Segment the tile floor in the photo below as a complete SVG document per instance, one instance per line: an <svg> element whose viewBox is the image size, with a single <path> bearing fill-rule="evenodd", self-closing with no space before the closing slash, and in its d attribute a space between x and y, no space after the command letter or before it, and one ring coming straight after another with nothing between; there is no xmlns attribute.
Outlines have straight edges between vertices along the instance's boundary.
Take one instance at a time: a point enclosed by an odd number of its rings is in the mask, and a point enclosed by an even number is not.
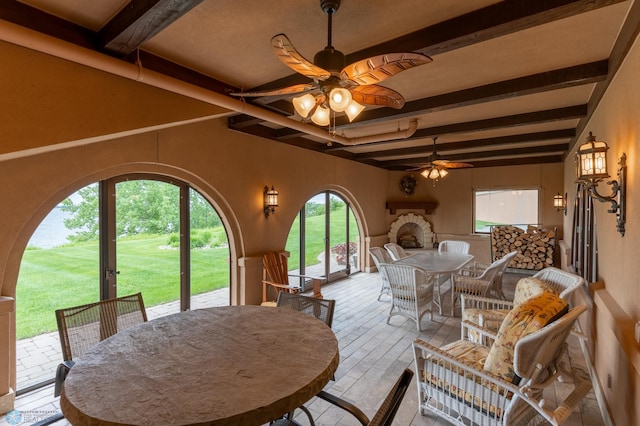
<svg viewBox="0 0 640 426"><path fill-rule="evenodd" d="M333 327L339 342L341 361L336 374L336 380L329 383L326 389L335 394L355 403L371 418L377 407L397 378L406 367L413 368L412 342L417 336L439 346L458 339L460 335L460 317L439 316L436 312L432 322L426 316L423 320L423 332L418 332L413 321L395 316L387 326L386 319L389 308L388 299L376 300L379 287L379 274L358 273L346 279L323 287L323 297L337 299ZM53 397L52 385L40 390L18 397L16 401L16 408L22 412L26 421L20 424L28 424L58 410L58 399ZM22 367L17 374L24 375L34 370L39 361L58 363L60 358L52 354L58 344L56 336L45 336L42 341L33 341L28 344L20 342ZM410 387L396 416L394 424L411 426L426 425L449 425L449 422L432 415L422 416L417 411L417 392L415 387ZM321 400L313 399L307 405L319 425L358 425L354 419L335 407ZM597 426L604 424L593 391L583 401L579 410L572 414L567 424ZM577 342L570 342L569 359L573 366L584 369L584 361ZM225 305L229 294L214 294L199 306ZM508 298L513 292L513 286L520 276L516 274L505 274L505 292ZM150 319L175 310L173 306L147 308ZM558 384L547 397L551 400L565 392L564 385ZM303 424L307 424L306 418L301 415L296 418ZM4 418L0 418L0 425L8 424ZM56 424L61 426L68 425L65 420ZM26 359L25 354L33 356L32 360Z"/></svg>

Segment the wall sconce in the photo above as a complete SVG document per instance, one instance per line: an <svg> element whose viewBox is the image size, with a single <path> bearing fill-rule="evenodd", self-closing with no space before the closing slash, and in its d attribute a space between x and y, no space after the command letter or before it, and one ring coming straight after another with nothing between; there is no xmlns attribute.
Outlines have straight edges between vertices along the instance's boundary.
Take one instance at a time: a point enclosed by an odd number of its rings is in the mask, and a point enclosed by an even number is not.
<svg viewBox="0 0 640 426"><path fill-rule="evenodd" d="M564 194L564 196L559 193L558 193L554 196L553 201L553 205L555 209L559 212L559 211L563 210L565 215L567 214L567 193Z"/></svg>
<svg viewBox="0 0 640 426"><path fill-rule="evenodd" d="M615 213L617 217L617 230L623 237L625 232L626 212L625 206L626 202L626 154L623 153L618 162L618 180L612 180L605 182L611 186L612 192L610 196L603 196L597 192L597 187L599 182L610 177L607 170L607 152L609 148L605 142L598 142L590 131L585 143L578 148L576 155L577 177L577 181L583 183L591 197L601 202L611 202L611 208L607 211L610 213Z"/></svg>
<svg viewBox="0 0 640 426"><path fill-rule="evenodd" d="M266 218L268 218L270 214L274 213L275 209L278 205L278 191L272 186L270 190L267 185L264 188L264 213Z"/></svg>

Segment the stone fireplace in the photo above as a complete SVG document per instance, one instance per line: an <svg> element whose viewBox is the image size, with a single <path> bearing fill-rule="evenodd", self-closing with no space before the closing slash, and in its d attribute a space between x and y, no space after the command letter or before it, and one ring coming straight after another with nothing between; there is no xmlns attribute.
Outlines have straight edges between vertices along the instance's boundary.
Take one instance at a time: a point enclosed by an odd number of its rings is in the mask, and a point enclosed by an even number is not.
<svg viewBox="0 0 640 426"><path fill-rule="evenodd" d="M411 213L398 216L396 220L391 225L388 235L389 241L400 245L404 248L431 248L433 243L434 235L431 229L431 225L421 216Z"/></svg>

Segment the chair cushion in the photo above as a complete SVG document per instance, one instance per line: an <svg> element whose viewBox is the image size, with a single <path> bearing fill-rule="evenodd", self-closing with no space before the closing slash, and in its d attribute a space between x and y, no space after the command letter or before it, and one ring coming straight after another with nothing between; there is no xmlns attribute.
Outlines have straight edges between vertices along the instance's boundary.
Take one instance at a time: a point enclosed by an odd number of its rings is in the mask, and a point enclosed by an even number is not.
<svg viewBox="0 0 640 426"><path fill-rule="evenodd" d="M519 380L515 375L513 367L515 346L517 341L528 334L538 330L568 312L568 303L554 293L543 291L542 293L516 306L507 314L498 331L496 339L490 349L484 365L485 370L508 381Z"/></svg>
<svg viewBox="0 0 640 426"><path fill-rule="evenodd" d="M513 302L515 306L519 305L526 300L536 296L544 292L550 292L554 294L557 294L556 290L548 284L537 278L531 277L527 277L519 280L515 288L514 298Z"/></svg>
<svg viewBox="0 0 640 426"><path fill-rule="evenodd" d="M448 394L449 396L454 397L477 410L485 413L489 412L490 416L499 420L502 416L502 409L498 408L496 401L495 396L490 393L485 394L486 398L482 398L472 390L464 389L468 386L456 386L456 384L461 385L460 381L452 375L445 374L444 370L442 375L429 374L428 380L432 386L441 390ZM459 340L439 348L459 361L478 370L482 370L486 358L489 352L489 348L485 346L464 340ZM504 395L503 392L495 388L495 386L483 380L478 376L468 373L465 377L467 381L473 381L494 392ZM509 391L505 398L511 399L512 395ZM445 363L439 360L438 364L444 367ZM462 376L462 369L458 372ZM481 392L475 389L476 392Z"/></svg>

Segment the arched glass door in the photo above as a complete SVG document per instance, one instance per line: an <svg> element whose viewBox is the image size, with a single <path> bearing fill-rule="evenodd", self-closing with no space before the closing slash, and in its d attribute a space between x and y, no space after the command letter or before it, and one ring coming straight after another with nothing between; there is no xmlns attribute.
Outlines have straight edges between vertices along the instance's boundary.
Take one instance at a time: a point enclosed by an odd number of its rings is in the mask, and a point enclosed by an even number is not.
<svg viewBox="0 0 640 426"><path fill-rule="evenodd" d="M286 250L290 252L289 268L307 275L328 277L328 281L335 281L359 270L359 235L355 215L347 202L338 194L330 191L326 191L316 195L307 201L292 225L287 241ZM310 283L305 283L305 290L309 289Z"/></svg>
<svg viewBox="0 0 640 426"><path fill-rule="evenodd" d="M17 391L44 384L55 375L55 368L62 359L58 351L55 310L90 303L102 299L142 292L148 316L152 318L189 309L230 304L229 289L230 275L228 242L226 232L216 211L204 197L184 182L153 175L126 175L91 184L74 193L53 209L33 235L22 261L16 292L17 358ZM43 341L47 342L48 356L38 356Z"/></svg>

